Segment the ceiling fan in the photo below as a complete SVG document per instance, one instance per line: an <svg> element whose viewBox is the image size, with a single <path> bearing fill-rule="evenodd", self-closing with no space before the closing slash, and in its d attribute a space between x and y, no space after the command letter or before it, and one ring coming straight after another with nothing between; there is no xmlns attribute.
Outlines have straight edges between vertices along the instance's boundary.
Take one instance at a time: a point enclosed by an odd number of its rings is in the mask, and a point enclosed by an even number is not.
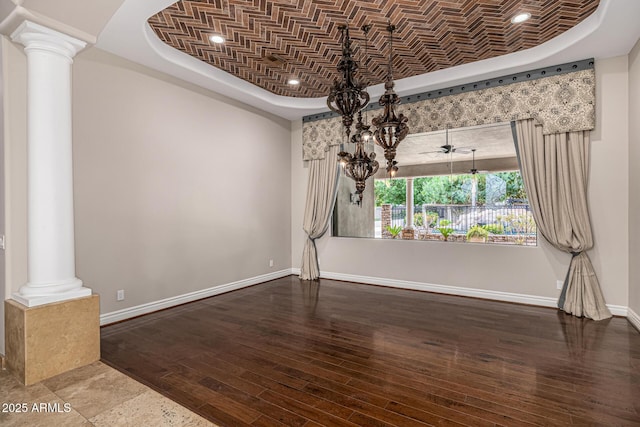
<svg viewBox="0 0 640 427"><path fill-rule="evenodd" d="M437 153L448 154L452 153L467 154L470 152L467 147L456 147L450 144L447 144L440 146L440 149L436 151L431 152L433 153Z"/></svg>
<svg viewBox="0 0 640 427"><path fill-rule="evenodd" d="M473 175L475 175L479 173L488 173L488 171L486 170L480 170L476 169L475 164L475 155L476 149L474 148L470 150L472 153L472 168L470 169L470 173Z"/></svg>
<svg viewBox="0 0 640 427"><path fill-rule="evenodd" d="M444 145L440 146L438 150L418 153L421 154L428 154L432 155L443 154L451 154L455 153L462 154L467 154L471 152L468 147L457 147L450 143L449 138L448 131L448 127L446 130L446 140Z"/></svg>

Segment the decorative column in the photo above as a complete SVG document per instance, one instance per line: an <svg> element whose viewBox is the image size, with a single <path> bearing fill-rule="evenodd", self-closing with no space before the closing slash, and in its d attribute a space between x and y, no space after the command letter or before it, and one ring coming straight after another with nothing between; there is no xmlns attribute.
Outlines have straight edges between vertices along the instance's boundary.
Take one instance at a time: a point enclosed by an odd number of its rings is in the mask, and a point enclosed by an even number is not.
<svg viewBox="0 0 640 427"><path fill-rule="evenodd" d="M11 298L28 307L77 298L91 295L91 289L83 287L82 281L75 276L72 149L71 66L75 54L86 46L85 42L25 20L11 36L12 40L23 45L27 56L28 94L27 112L28 123L28 282Z"/></svg>
<svg viewBox="0 0 640 427"><path fill-rule="evenodd" d="M402 232L403 239L415 239L414 218L414 207L413 184L413 178L408 177L406 180L406 225Z"/></svg>
<svg viewBox="0 0 640 427"><path fill-rule="evenodd" d="M392 222L392 204L383 204L381 207L381 234L383 238L391 238L391 233L387 229L388 226L391 226Z"/></svg>
<svg viewBox="0 0 640 427"><path fill-rule="evenodd" d="M413 178L406 178L406 228L412 229L414 224L414 206L413 183Z"/></svg>

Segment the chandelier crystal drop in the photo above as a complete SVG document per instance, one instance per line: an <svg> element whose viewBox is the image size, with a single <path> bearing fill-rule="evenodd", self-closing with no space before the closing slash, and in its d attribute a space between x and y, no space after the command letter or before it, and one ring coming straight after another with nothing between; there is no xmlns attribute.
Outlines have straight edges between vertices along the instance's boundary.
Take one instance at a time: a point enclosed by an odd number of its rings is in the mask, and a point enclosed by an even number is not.
<svg viewBox="0 0 640 427"><path fill-rule="evenodd" d="M358 81L355 74L358 69L358 65L356 61L353 57L353 51L349 34L349 30L347 25L342 25L337 28L341 31L342 57L338 64L337 68L342 79L336 78L327 100L327 104L329 109L341 115L347 138L349 138L355 115L367 105L370 98L365 83Z"/></svg>
<svg viewBox="0 0 640 427"><path fill-rule="evenodd" d="M395 29L394 25L389 24L387 28L389 32L389 58L387 79L385 83L385 92L381 97L378 104L383 107L383 113L372 120L372 124L376 128L374 132L374 139L376 144L383 148L385 158L387 162L386 170L390 177L394 177L398 169L395 159L398 144L407 136L409 129L407 124L408 118L403 115L396 112L396 107L400 102L400 98L394 91L392 60L393 50L393 33Z"/></svg>

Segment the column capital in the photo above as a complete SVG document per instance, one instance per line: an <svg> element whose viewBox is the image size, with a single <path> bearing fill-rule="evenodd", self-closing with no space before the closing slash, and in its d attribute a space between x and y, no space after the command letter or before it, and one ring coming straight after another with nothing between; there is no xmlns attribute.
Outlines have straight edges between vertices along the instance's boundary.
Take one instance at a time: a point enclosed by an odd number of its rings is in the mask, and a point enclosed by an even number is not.
<svg viewBox="0 0 640 427"><path fill-rule="evenodd" d="M25 51L32 50L37 50L46 51L64 56L70 60L80 51L86 47L85 42L62 33L29 21L24 21L11 35L11 40L25 46Z"/></svg>

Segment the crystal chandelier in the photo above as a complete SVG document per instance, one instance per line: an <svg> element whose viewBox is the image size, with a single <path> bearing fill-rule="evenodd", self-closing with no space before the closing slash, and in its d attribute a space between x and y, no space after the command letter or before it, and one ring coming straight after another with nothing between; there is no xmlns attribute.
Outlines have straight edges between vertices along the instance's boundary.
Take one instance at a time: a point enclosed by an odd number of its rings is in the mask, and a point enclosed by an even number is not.
<svg viewBox="0 0 640 427"><path fill-rule="evenodd" d="M393 46L393 31L396 29L394 25L389 24L388 28L390 41L389 44L389 58L387 79L385 83L385 92L380 98L379 103L384 109L383 113L372 120L372 123L375 127L374 136L375 143L384 149L384 155L387 162L386 172L392 177L396 175L398 168L395 160L397 145L407 136L409 129L407 124L408 118L401 113L397 115L396 110L396 105L400 104L400 99L393 89L394 88L392 62Z"/></svg>

